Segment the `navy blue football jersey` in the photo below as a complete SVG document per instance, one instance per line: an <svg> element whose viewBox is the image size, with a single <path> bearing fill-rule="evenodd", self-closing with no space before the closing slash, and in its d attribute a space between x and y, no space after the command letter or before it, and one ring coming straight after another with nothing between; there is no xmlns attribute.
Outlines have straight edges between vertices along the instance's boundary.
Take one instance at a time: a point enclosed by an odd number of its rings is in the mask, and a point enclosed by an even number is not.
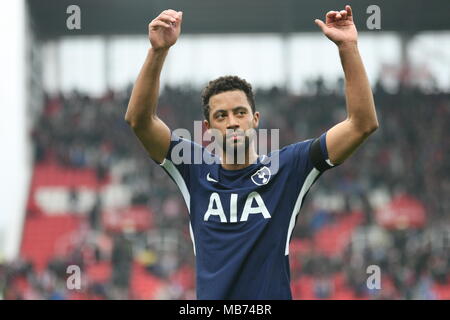
<svg viewBox="0 0 450 320"><path fill-rule="evenodd" d="M259 156L256 162L243 169L235 170L227 170L222 167L215 155L210 153L202 146L172 133L169 151L164 161L160 164L178 186L183 196L189 212L190 223L189 227L196 261L196 283L198 299L291 299L289 257L289 243L298 215L309 189L322 173L333 166L328 158L325 139L326 133L315 139L307 140L289 145L265 155ZM200 163L195 164L193 159L201 153L207 155ZM276 158L278 155L278 166L270 166L268 160Z"/></svg>

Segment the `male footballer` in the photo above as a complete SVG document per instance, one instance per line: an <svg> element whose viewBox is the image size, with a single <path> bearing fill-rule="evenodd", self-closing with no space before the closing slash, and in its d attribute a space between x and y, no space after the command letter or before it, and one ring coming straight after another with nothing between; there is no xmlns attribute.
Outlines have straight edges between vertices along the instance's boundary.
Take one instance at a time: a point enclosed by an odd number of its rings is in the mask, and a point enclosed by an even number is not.
<svg viewBox="0 0 450 320"><path fill-rule="evenodd" d="M316 138L294 143L272 152L269 156L278 156L277 170L271 170L267 165L267 157L258 153L247 132L258 127L260 115L256 108L251 85L237 76L225 76L209 82L202 94L204 121L206 129L220 132L219 152L209 154L217 162L205 161L199 164L190 161L196 150L205 150L201 145L176 135L157 115L160 75L167 54L180 35L182 20L182 12L165 10L149 24L149 38L151 47L133 89L125 118L153 160L159 164L179 187L189 211L189 225L196 261L196 283L198 299L292 299L290 287L289 244L296 220L306 195L313 184L324 171L342 163L379 127L372 93L358 49L356 28L353 22L352 8L347 5L344 10L327 12L325 22L315 19L317 25L327 37L337 45L345 77L345 87L347 118ZM173 161L179 150L194 150L185 162ZM237 161L239 157L230 157L228 150L244 150L243 161Z"/></svg>

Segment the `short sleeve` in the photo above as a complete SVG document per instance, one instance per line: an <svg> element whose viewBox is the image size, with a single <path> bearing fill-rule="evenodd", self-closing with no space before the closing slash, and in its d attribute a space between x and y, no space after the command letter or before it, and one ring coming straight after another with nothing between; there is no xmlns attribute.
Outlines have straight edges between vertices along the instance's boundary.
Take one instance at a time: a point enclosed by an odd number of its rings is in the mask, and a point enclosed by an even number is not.
<svg viewBox="0 0 450 320"><path fill-rule="evenodd" d="M155 162L159 164L169 175L179 187L189 188L190 182L190 171L191 166L201 160L203 149L203 147L190 140L182 138L173 132L171 134L171 139L168 151L166 156L162 163Z"/></svg>
<svg viewBox="0 0 450 320"><path fill-rule="evenodd" d="M326 142L326 131L318 138L314 139L310 146L309 155L310 160L312 164L315 168L321 172L323 172L336 166L331 162L329 158L328 153Z"/></svg>
<svg viewBox="0 0 450 320"><path fill-rule="evenodd" d="M312 170L312 168L316 168L321 173L333 167L335 167L328 158L328 153L326 143L326 132L319 137L314 139L311 139L292 144L286 147L287 148L288 156L292 158L291 163L292 163L294 172L299 173L306 173Z"/></svg>

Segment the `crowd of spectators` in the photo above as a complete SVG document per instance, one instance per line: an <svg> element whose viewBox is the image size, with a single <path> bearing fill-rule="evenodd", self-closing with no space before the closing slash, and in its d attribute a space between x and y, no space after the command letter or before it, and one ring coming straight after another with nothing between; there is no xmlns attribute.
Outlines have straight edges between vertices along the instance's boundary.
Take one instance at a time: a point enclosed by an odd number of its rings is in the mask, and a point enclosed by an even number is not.
<svg viewBox="0 0 450 320"><path fill-rule="evenodd" d="M358 297L380 299L429 299L437 298L431 287L436 284L447 285L450 266L449 242L450 184L450 95L445 93L425 93L413 88L388 93L380 83L374 89L380 128L347 162L323 175L303 208L294 233L294 240L309 241L324 227L335 223L355 210L362 212L362 221L352 232L351 240L342 251L332 255L322 253L314 247L291 255L292 282L301 285L303 276L314 278L314 298L331 298L337 289L333 280L335 275L342 275L346 286ZM129 89L119 92L109 92L99 99L76 92L66 95L47 96L41 115L32 130L35 164L53 160L62 167L95 169L99 178L108 175L118 163L130 163L132 168L122 176L120 183L132 193L132 204L145 204L155 213L153 229L130 237L105 233L97 217L101 204L97 202L88 219L86 232L95 234L95 240L102 237L110 238L111 250L103 252L101 246L95 245L92 251L93 259L110 261L114 267L111 279L105 283L90 284L88 298L134 298L128 289L133 260L144 264L148 272L165 281L166 289L158 298L192 298L194 279L189 287L176 286L171 279L182 268L193 279L194 261L192 250L189 246L188 215L176 186L148 156L124 120L125 113L130 93ZM302 140L316 137L346 117L342 80L330 89L319 80L311 83L311 95L292 95L279 88L256 91L256 105L261 114L260 128L280 129L280 147ZM0 291L6 299L66 299L71 297L64 293L66 275L59 266L58 261L50 261L44 273L37 273L29 261L18 260L12 263L0 265ZM388 229L378 224L375 215L376 207L370 198L374 190L381 190L391 198L400 193L405 193L421 202L426 208L426 224L420 228ZM185 128L192 131L194 120L202 120L200 92L197 88L165 86L161 91L157 115L172 129ZM367 274L366 270L369 265L377 265L381 269L385 286L382 290L369 290L366 284ZM86 264L86 242L72 251L65 261L76 258L79 265ZM22 277L27 278L34 289L25 294L15 282ZM317 205L337 196L342 197L344 205L335 207ZM170 246L170 241L158 241L167 236L176 244ZM294 291L294 297L302 298L301 294ZM118 290L108 290L109 285Z"/></svg>

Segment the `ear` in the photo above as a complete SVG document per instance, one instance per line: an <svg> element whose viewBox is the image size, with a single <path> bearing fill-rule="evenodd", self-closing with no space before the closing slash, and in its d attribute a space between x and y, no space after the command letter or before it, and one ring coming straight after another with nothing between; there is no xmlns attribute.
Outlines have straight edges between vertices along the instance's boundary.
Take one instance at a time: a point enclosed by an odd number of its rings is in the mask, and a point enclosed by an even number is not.
<svg viewBox="0 0 450 320"><path fill-rule="evenodd" d="M259 112L255 112L253 115L253 122L254 128L258 128L259 124L260 114Z"/></svg>
<svg viewBox="0 0 450 320"><path fill-rule="evenodd" d="M210 124L208 120L203 120L203 122L205 126L207 129L208 131L210 128Z"/></svg>

